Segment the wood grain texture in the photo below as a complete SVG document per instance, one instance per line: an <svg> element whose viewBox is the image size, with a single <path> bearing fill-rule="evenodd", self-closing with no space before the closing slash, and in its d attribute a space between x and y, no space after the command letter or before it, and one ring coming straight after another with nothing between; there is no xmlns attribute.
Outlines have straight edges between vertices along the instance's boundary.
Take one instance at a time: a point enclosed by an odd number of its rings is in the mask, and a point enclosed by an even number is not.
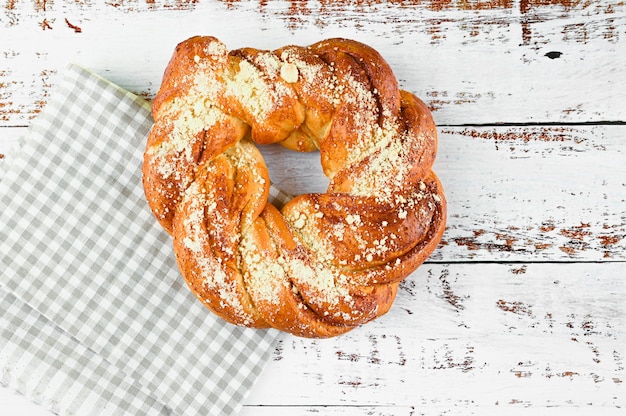
<svg viewBox="0 0 626 416"><path fill-rule="evenodd" d="M5 125L25 125L45 104L56 76L70 60L82 64L140 95L152 98L159 86L163 69L176 43L194 34L210 34L220 37L231 47L275 48L289 43L308 44L327 37L340 36L356 38L379 49L395 70L402 86L423 98L434 112L439 124L611 121L626 119L622 96L626 95L626 85L620 77L626 66L626 5L620 1L497 1L493 2L417 1L383 2L373 1L327 2L323 1L269 2L99 1L81 3L13 1L5 2L1 17L0 72L0 124Z"/></svg>
<svg viewBox="0 0 626 416"><path fill-rule="evenodd" d="M468 408L479 414L482 408L500 409L508 415L508 409L559 407L623 408L626 404L624 332L626 328L623 301L625 287L622 264L516 264L440 264L424 266L403 284L396 303L389 314L373 324L333 340L316 341L285 338L279 346L259 385L248 400L248 405L263 406L287 405L298 406L318 406L321 396L327 406L388 406L414 410L415 415L421 410Z"/></svg>
<svg viewBox="0 0 626 416"><path fill-rule="evenodd" d="M439 261L585 261L626 260L626 209L619 210L615 207L626 207L626 128L622 126L510 126L506 127L440 127L438 156L434 168L443 184L448 202L448 224L440 247L430 258ZM328 182L321 171L318 153L300 154L287 151L276 145L263 149L272 180L289 193L324 192Z"/></svg>
<svg viewBox="0 0 626 416"><path fill-rule="evenodd" d="M626 126L447 127L440 129L439 150L435 168L445 188L448 201L448 224L440 247L430 258L435 261L626 261L626 207L626 186ZM328 182L321 170L318 153L303 154L289 151L277 146L261 147L272 179L282 189L294 195L310 192L325 192ZM11 147L17 145L20 134L26 129L3 127L0 131L0 153L10 158Z"/></svg>

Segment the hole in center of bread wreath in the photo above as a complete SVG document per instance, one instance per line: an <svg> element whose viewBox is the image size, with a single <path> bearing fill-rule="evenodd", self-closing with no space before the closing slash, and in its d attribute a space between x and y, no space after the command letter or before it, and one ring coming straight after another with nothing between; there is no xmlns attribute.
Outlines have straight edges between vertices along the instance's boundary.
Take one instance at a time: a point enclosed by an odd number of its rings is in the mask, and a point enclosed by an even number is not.
<svg viewBox="0 0 626 416"><path fill-rule="evenodd" d="M193 293L212 312L233 324L257 328L274 328L304 337L329 337L340 335L388 312L401 282L436 249L445 228L446 204L442 186L432 170L437 148L436 126L426 105L413 94L400 89L391 68L376 49L349 39L329 39L307 46L288 46L272 51L245 48L230 50L215 37L195 36L178 45L166 69L161 86L152 106L154 125L148 137L143 166L143 184L149 206L162 227L173 237L173 246L180 271ZM272 187L265 161L257 146L274 143L299 152L319 151L320 164L330 184L325 193L309 193L286 199Z"/></svg>
<svg viewBox="0 0 626 416"><path fill-rule="evenodd" d="M320 153L315 151L311 152L295 152L285 148L279 144L258 146L260 151L266 162L270 178L273 185L279 188L288 195L299 195L303 193L325 193L328 188L329 182L322 169L320 161ZM281 209L280 203L277 207Z"/></svg>

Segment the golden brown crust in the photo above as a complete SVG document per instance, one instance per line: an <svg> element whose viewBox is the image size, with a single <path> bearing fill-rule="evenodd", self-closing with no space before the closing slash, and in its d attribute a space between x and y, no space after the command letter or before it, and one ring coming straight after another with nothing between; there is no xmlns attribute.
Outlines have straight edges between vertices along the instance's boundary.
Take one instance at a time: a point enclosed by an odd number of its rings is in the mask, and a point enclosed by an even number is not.
<svg viewBox="0 0 626 416"><path fill-rule="evenodd" d="M214 313L233 324L259 328L271 327L305 337L333 337L387 313L395 298L399 283L424 262L436 247L445 229L446 201L441 184L431 169L438 149L436 127L427 106L414 95L400 89L390 67L376 50L353 40L329 39L307 47L287 46L271 52L248 48L230 51L216 38L197 36L178 44L153 104L154 125L149 135L143 165L143 182L148 203L161 225L172 235L179 268L194 294ZM296 151L320 150L321 165L330 182L327 193L299 195L279 210L268 202L270 182L264 160L254 144L277 143Z"/></svg>

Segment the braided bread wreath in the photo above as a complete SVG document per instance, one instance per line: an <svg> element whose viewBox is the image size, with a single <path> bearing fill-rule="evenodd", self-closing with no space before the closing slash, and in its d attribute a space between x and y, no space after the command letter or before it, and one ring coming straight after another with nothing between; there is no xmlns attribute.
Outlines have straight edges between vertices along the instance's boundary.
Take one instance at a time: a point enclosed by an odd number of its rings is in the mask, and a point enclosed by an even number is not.
<svg viewBox="0 0 626 416"><path fill-rule="evenodd" d="M163 228L171 234L179 269L193 292L213 313L236 325L259 328L271 327L303 337L330 337L340 335L389 311L400 282L419 266L439 244L445 226L446 204L441 184L432 170L437 144L436 126L426 105L409 92L399 90L393 71L376 50L353 40L329 39L307 47L287 46L271 52L248 48L229 51L217 38L196 36L178 45L166 69L161 86L151 108L155 122L148 138L143 167L143 182L148 204ZM330 182L327 192L298 195L280 209L268 202L270 180L264 160L255 144L279 143L289 149L300 151L319 150L322 168Z"/></svg>

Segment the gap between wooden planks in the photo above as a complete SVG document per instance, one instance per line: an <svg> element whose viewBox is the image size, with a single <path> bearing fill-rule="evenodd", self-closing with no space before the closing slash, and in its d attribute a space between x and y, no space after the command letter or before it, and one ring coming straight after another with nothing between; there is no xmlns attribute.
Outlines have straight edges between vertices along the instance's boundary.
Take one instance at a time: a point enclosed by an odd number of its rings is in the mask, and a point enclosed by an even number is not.
<svg viewBox="0 0 626 416"><path fill-rule="evenodd" d="M481 416L499 414L505 411L507 416L531 415L554 416L587 416L591 415L616 416L622 416L623 409L593 406L583 407L525 407L513 408L496 405L491 406L455 407L451 409L440 406L435 406L424 408L417 406L301 406L294 407L290 406L245 406L239 416L282 416L317 415L332 416L336 415L347 416L407 416L430 415L445 415L452 414L456 416Z"/></svg>

